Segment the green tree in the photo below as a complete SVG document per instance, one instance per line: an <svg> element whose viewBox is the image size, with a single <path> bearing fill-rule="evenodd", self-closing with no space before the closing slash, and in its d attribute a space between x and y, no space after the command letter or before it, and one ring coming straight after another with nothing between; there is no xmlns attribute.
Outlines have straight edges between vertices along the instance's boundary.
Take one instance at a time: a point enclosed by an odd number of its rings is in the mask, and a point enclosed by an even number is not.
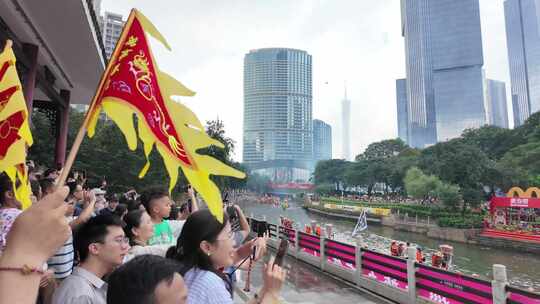
<svg viewBox="0 0 540 304"><path fill-rule="evenodd" d="M441 182L436 190L436 194L440 201L446 206L453 209L456 209L462 200L462 195L461 195L459 186Z"/></svg>
<svg viewBox="0 0 540 304"><path fill-rule="evenodd" d="M366 187L368 196L372 194L372 190L374 186L377 182L380 176L381 162L370 161L364 160L360 160L349 164L344 173L345 180L348 185Z"/></svg>
<svg viewBox="0 0 540 304"><path fill-rule="evenodd" d="M418 168L416 167L411 167L407 172L404 181L405 187L408 194L413 197L422 200L422 203L429 200L430 201L437 196L437 190L441 187L441 182L439 178L433 175L427 175Z"/></svg>
<svg viewBox="0 0 540 304"><path fill-rule="evenodd" d="M323 183L316 186L315 191L317 194L322 195L329 195L335 192L335 185L327 183Z"/></svg>
<svg viewBox="0 0 540 304"><path fill-rule="evenodd" d="M324 183L332 183L330 184L345 183L345 172L350 163L344 160L340 159L333 159L331 160L326 160L317 162L313 176L314 176L314 183L317 185Z"/></svg>
<svg viewBox="0 0 540 304"><path fill-rule="evenodd" d="M208 135L212 138L221 142L224 146L224 148L220 148L215 146L211 146L200 150L201 154L209 155L228 165L244 171L246 170L239 163L235 163L232 159L232 154L234 153L235 141L226 135L224 124L222 120L217 119L213 120L207 121L205 128ZM246 181L232 177L224 176L211 176L211 178L216 184L222 190L246 186Z"/></svg>
<svg viewBox="0 0 540 304"><path fill-rule="evenodd" d="M269 189L270 180L271 179L266 176L265 176L255 173L248 173L248 176L246 180L246 187L250 190L259 193L264 193L269 192L270 188Z"/></svg>
<svg viewBox="0 0 540 304"><path fill-rule="evenodd" d="M514 185L520 186L525 188L529 186L538 186L538 184L534 184L536 178L540 173L540 141L534 141L518 146L506 153L499 163L503 170L508 174Z"/></svg>
<svg viewBox="0 0 540 304"><path fill-rule="evenodd" d="M369 145L366 149L363 154L356 155L356 160L371 160L376 159L387 158L398 155L401 152L407 148L406 144L402 140L398 138L399 139L391 139L373 143Z"/></svg>
<svg viewBox="0 0 540 304"><path fill-rule="evenodd" d="M40 164L49 167L54 167L55 143L55 139L51 124L49 120L45 114L36 110L32 112L32 124L31 128L34 144L28 149L28 158L34 160L39 161Z"/></svg>
<svg viewBox="0 0 540 304"><path fill-rule="evenodd" d="M540 111L531 115L524 123L524 124L514 129L513 132L514 136L519 139L522 139L522 144L526 142L536 141L540 141Z"/></svg>
<svg viewBox="0 0 540 304"><path fill-rule="evenodd" d="M454 139L447 142L439 143L431 147L424 149L420 158L420 168L430 174L436 175L443 181L459 186L465 203L472 206L476 206L481 203L484 195L483 190L483 186L488 182L486 179L490 164L487 155L475 145L470 145L466 143L461 139Z"/></svg>
<svg viewBox="0 0 540 304"><path fill-rule="evenodd" d="M476 146L485 153L488 158L495 160L500 159L507 152L518 145L525 143L525 137L515 136L515 131L494 126L484 126L476 129L468 129L464 131L462 135L463 143Z"/></svg>
<svg viewBox="0 0 540 304"><path fill-rule="evenodd" d="M420 153L417 149L410 148L406 148L396 156L391 157L385 160L386 165L389 171L386 180L388 184L393 190L395 192L404 192L405 189L403 180L404 180L407 170L412 167L418 165L418 160Z"/></svg>
<svg viewBox="0 0 540 304"><path fill-rule="evenodd" d="M224 148L219 148L215 146L211 146L207 148L201 150L205 151L204 154L210 155L219 160L230 165L231 161L231 157L235 147L235 142L231 137L226 136L225 132L225 128L224 124L222 120L217 119L213 120L207 121L205 126L206 132L210 137L221 142L224 146Z"/></svg>

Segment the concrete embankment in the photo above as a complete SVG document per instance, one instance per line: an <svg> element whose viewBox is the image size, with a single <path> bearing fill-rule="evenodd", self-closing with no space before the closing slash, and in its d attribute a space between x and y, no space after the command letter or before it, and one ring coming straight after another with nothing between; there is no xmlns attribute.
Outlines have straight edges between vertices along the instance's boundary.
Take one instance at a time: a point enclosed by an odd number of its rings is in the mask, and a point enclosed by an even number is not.
<svg viewBox="0 0 540 304"><path fill-rule="evenodd" d="M442 228L433 223L428 224L426 223L406 223L396 220L396 216L392 215L381 217L375 217L368 214L367 221L374 223L378 223L384 226L387 226L397 230L422 234L435 239L467 243L476 243L476 236L480 233L481 229L466 229ZM337 218L357 221L358 216L334 212L312 208L306 208L308 211L327 216Z"/></svg>
<svg viewBox="0 0 540 304"><path fill-rule="evenodd" d="M406 223L398 221L394 215L390 215L382 218L381 224L397 230L423 234L431 238L442 240L475 244L477 235L481 232L481 229L460 229L444 227L445 228L440 227L433 223L428 224L426 223Z"/></svg>

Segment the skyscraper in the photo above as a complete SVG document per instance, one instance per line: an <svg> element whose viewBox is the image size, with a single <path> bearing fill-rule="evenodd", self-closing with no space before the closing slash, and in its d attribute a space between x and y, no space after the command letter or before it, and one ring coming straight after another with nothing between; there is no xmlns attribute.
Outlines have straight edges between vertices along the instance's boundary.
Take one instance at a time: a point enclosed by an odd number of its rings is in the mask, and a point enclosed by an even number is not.
<svg viewBox="0 0 540 304"><path fill-rule="evenodd" d="M408 118L407 103L407 94L406 79L396 79L396 92L397 114L398 137L406 143L408 142L407 132L408 128L408 124L407 122Z"/></svg>
<svg viewBox="0 0 540 304"><path fill-rule="evenodd" d="M488 100L486 110L488 120L488 124L493 125L504 128L509 128L508 119L507 103L506 94L506 88L504 82L495 80L487 79L487 92Z"/></svg>
<svg viewBox="0 0 540 304"><path fill-rule="evenodd" d="M344 99L342 101L342 158L349 161L351 157L350 152L350 123L351 101L347 97L347 92L345 87Z"/></svg>
<svg viewBox="0 0 540 304"><path fill-rule="evenodd" d="M322 160L327 160L332 158L332 129L330 125L321 120L315 119L313 121L313 158L315 162Z"/></svg>
<svg viewBox="0 0 540 304"><path fill-rule="evenodd" d="M512 103L514 115L514 126L519 126L532 114L540 110L540 11L540 0L506 0L504 3L507 45L510 71Z"/></svg>
<svg viewBox="0 0 540 304"><path fill-rule="evenodd" d="M480 127L486 123L483 71L483 58L478 0L402 0L402 34L405 38L407 103L407 136L409 145L422 148L440 141L445 141L458 136L465 128Z"/></svg>
<svg viewBox="0 0 540 304"><path fill-rule="evenodd" d="M248 167L256 172L269 176L274 182L282 182L307 181L313 168L312 78L312 57L306 51L284 48L265 48L250 51L244 58L244 123L243 146L243 161Z"/></svg>
<svg viewBox="0 0 540 304"><path fill-rule="evenodd" d="M102 33L103 40L105 48L105 52L107 56L107 59L110 59L116 45L116 43L120 36L122 29L124 25L123 16L119 14L109 12L105 12L104 16L100 17L100 25Z"/></svg>

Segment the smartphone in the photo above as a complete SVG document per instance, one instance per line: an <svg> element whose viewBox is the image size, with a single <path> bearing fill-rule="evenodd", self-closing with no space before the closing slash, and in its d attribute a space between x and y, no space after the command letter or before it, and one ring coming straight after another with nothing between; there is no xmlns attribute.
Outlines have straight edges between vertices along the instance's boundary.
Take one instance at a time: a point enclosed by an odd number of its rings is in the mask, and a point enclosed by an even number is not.
<svg viewBox="0 0 540 304"><path fill-rule="evenodd" d="M226 208L226 211L229 217L229 221L231 226L232 231L238 231L241 229L240 225L240 221L239 216L235 207L231 205Z"/></svg>
<svg viewBox="0 0 540 304"><path fill-rule="evenodd" d="M274 265L282 266L283 260L287 252L288 246L288 240L282 238L274 261Z"/></svg>
<svg viewBox="0 0 540 304"><path fill-rule="evenodd" d="M267 222L262 221L257 223L257 236L260 237L264 237L264 235L268 230L268 226Z"/></svg>
<svg viewBox="0 0 540 304"><path fill-rule="evenodd" d="M190 215L193 211L192 208L193 210L192 205L192 200L190 199L188 199L187 204L187 208Z"/></svg>

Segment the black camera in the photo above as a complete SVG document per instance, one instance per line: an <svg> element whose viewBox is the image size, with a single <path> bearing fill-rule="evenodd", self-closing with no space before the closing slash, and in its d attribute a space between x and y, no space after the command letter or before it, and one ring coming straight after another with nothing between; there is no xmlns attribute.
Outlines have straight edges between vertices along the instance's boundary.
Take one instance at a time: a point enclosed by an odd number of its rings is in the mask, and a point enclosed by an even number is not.
<svg viewBox="0 0 540 304"><path fill-rule="evenodd" d="M192 212L192 203L191 199L188 199L188 201L181 204L180 209L179 209L181 213L186 213L191 214Z"/></svg>
<svg viewBox="0 0 540 304"><path fill-rule="evenodd" d="M238 213L236 209L233 205L230 205L226 207L226 212L229 217L229 221L231 226L232 231L239 231L241 227L240 226L240 221Z"/></svg>
<svg viewBox="0 0 540 304"><path fill-rule="evenodd" d="M265 221L261 221L255 220L253 219L251 222L251 227L252 231L256 233L258 237L263 237L265 233L269 230L268 225L269 224Z"/></svg>
<svg viewBox="0 0 540 304"><path fill-rule="evenodd" d="M229 219L231 222L239 218L238 217L238 216L236 208L232 205L230 205L226 207L226 211L229 217Z"/></svg>

